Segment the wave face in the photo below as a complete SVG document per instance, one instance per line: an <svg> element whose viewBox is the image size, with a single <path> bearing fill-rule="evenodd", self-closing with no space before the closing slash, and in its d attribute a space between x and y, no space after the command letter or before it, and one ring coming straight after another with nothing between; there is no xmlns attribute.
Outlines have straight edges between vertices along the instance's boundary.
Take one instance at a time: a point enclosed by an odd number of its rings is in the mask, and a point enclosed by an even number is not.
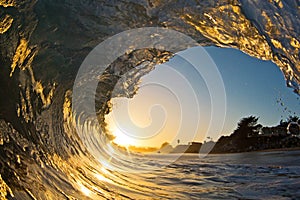
<svg viewBox="0 0 300 200"><path fill-rule="evenodd" d="M140 77L152 70L154 65L168 60L173 54L152 49L147 49L135 51L121 57L109 66L101 77L97 89L97 115L101 130L94 130L93 122L83 121L81 113L72 113L72 89L76 74L83 60L94 47L107 38L123 31L143 27L164 27L181 32L191 37L204 46L212 45L237 48L250 55L265 60L272 60L282 71L287 81L287 85L299 94L300 75L299 54L300 44L299 39L300 31L299 0L279 0L261 1L255 0L187 1L131 0L127 1L75 0L62 1L0 0L0 61L1 65L0 80L0 182L1 198L15 197L17 199L99 199L151 197L164 198L184 198L186 194L182 191L172 191L172 185L161 188L152 177L134 175L112 170L107 166L111 156L108 152L111 147L107 145L108 135L105 131L104 115L110 111L109 100L116 96L130 97L135 94ZM97 131L99 139L96 145L103 160L96 159L86 147L78 133L78 127L87 132ZM122 92L112 95L111 92L121 75L142 64L134 55L139 55L147 65L143 70L137 70L128 78L130 83ZM122 162L115 161L115 166L123 165L125 159L128 166L137 165L123 154ZM152 166L155 159L139 158L145 166ZM87 140L92 139L87 135Z"/></svg>

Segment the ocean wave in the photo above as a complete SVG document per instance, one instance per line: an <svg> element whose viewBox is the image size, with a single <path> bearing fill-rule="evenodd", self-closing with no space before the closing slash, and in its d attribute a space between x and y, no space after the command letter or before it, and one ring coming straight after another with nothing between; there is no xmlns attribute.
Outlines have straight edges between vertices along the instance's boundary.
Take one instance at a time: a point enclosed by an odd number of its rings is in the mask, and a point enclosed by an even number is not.
<svg viewBox="0 0 300 200"><path fill-rule="evenodd" d="M0 135L0 182L1 198L10 197L21 199L109 199L117 198L134 199L143 196L147 198L187 198L183 190L171 191L172 181L156 185L154 176L140 178L138 174L127 174L114 169L126 164L130 168L146 168L161 163L146 157L138 156L116 149L110 145L104 117L110 110L110 99L114 97L132 97L137 91L140 78L152 70L154 65L165 62L173 56L172 52L144 49L125 54L109 66L101 76L97 88L97 121L90 121L84 113L74 113L72 109L73 84L78 70L84 59L95 46L109 37L126 30L143 27L162 27L183 33L194 39L202 46L214 45L222 47L233 47L260 59L273 61L282 71L287 81L287 85L299 94L300 75L299 56L299 2L291 0L258 1L254 0L226 1L143 1L106 1L94 0L52 1L2 0L0 4L0 49L1 74ZM121 90L112 92L122 75L133 69L130 76L122 82ZM91 142L99 153L99 157L93 157L84 140ZM194 184L193 177L182 180L182 184ZM233 193L247 193L246 189L237 188ZM144 63L146 67L136 69L135 67ZM95 128L95 123L99 123L101 127ZM205 181L217 182L214 178ZM84 132L84 138L77 132ZM215 191L213 187L205 191ZM110 163L113 156L117 159Z"/></svg>

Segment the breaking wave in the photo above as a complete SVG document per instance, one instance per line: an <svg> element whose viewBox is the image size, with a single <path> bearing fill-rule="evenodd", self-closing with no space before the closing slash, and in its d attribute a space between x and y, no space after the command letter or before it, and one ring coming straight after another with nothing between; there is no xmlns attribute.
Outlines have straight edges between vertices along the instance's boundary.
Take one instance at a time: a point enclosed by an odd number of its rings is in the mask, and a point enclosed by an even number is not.
<svg viewBox="0 0 300 200"><path fill-rule="evenodd" d="M12 197L19 199L109 199L117 198L134 199L143 196L147 198L184 198L184 191L170 191L170 187L155 184L154 176L144 174L126 173L128 169L146 169L159 170L174 158L162 159L132 154L115 148L109 141L111 136L106 132L105 115L110 112L110 99L114 97L132 97L137 91L140 78L153 69L155 65L168 61L177 52L155 48L129 49L106 67L98 77L95 100L96 121L91 121L86 113L74 111L74 92L73 88L79 68L86 57L98 44L119 33L137 28L158 27L179 32L194 39L201 46L233 47L260 59L273 61L282 71L289 87L299 94L300 77L299 54L300 44L298 36L300 31L299 14L299 1L282 0L258 1L254 0L210 1L160 1L154 0L142 1L132 0L126 1L76 0L56 1L0 0L0 46L1 50L0 55L1 70L0 75L0 111L0 182L1 198ZM121 90L115 90L116 86L126 73L125 84L120 86ZM189 47L183 45L174 47L179 51ZM87 78L92 75L94 71L88 71ZM168 172L173 173L171 164ZM87 107L79 102L79 106Z"/></svg>

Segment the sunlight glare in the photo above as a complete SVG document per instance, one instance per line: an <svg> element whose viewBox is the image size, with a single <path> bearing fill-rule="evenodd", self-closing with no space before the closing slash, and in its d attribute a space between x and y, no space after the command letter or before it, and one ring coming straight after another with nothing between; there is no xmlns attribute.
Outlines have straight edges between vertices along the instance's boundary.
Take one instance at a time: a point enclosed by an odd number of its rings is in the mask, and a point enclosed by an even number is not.
<svg viewBox="0 0 300 200"><path fill-rule="evenodd" d="M113 133L116 138L113 141L117 144L121 146L127 147L132 146L133 146L137 145L137 141L124 133L119 129L117 128L116 127Z"/></svg>

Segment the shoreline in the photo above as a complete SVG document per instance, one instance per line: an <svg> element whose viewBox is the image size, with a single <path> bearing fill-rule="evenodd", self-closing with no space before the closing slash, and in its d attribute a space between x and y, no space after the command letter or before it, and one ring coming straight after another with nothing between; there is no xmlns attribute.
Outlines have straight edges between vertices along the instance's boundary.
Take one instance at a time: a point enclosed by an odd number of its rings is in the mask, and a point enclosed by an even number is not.
<svg viewBox="0 0 300 200"><path fill-rule="evenodd" d="M227 152L211 153L207 153L210 154L229 154L242 153L246 153L261 152L271 152L286 151L300 151L300 147L294 147L290 148L281 148L269 149L259 150L251 151L235 152Z"/></svg>
<svg viewBox="0 0 300 200"><path fill-rule="evenodd" d="M207 155L211 155L226 154L232 154L247 153L251 153L268 152L276 152L281 151L285 152L290 151L300 151L300 147L294 147L292 148L280 148L270 149L260 150L250 151L234 152L226 152L210 153L212 152L207 153ZM199 152L197 153L185 153L187 152L179 153L157 153L157 152L154 154L160 155L164 155L181 154L199 154ZM145 154L144 152L143 154ZM150 154L152 154L151 152Z"/></svg>
<svg viewBox="0 0 300 200"><path fill-rule="evenodd" d="M293 147L291 148L283 148L269 149L255 151L252 152L267 152L282 151L296 151L300 150L300 147Z"/></svg>

